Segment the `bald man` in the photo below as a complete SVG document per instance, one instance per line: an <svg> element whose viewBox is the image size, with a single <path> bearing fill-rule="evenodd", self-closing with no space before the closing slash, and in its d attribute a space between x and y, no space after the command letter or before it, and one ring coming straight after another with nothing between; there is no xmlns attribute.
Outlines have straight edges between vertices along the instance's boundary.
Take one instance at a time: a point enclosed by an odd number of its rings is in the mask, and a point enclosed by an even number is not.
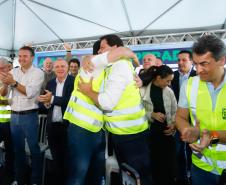
<svg viewBox="0 0 226 185"><path fill-rule="evenodd" d="M144 56L143 59L143 69L141 69L138 75L144 84L144 82L146 77L145 74L148 69L153 66L155 66L158 64L156 63L157 59L156 56L152 54L148 54Z"/></svg>
<svg viewBox="0 0 226 185"><path fill-rule="evenodd" d="M43 65L44 77L44 81L41 89L41 93L39 94L43 94L44 92L44 90L48 82L49 81L54 78L55 78L55 74L53 70L53 62L51 58L48 57L44 60Z"/></svg>

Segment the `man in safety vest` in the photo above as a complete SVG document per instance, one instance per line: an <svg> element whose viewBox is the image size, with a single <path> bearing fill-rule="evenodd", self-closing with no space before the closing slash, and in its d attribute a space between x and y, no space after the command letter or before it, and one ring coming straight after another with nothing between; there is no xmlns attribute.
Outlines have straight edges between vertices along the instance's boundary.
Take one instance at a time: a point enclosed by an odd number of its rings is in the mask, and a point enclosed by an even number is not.
<svg viewBox="0 0 226 185"><path fill-rule="evenodd" d="M135 73L131 64L126 58L122 58L111 65L106 61L101 60L102 56L98 55L93 58L99 65L102 61L105 66L104 86L103 90L99 92L95 91L91 81L88 83L83 82L79 84L80 91L87 95L103 110L105 127L112 135L113 148L119 164L126 163L133 167L140 175L142 185L151 185L150 174L150 166L149 151L146 140L146 132L148 128L148 123L145 115L145 111L141 101L139 90L136 86L134 79L134 73ZM117 35L106 35L100 38L101 43L100 46L100 53L111 51L116 46L124 46L122 41Z"/></svg>
<svg viewBox="0 0 226 185"><path fill-rule="evenodd" d="M69 171L68 176L67 185L77 185L86 184L99 185L101 182L101 175L105 175L101 172L105 169L102 165L102 156L104 159L104 155L105 143L105 139L104 132L101 130L103 126L104 122L103 116L103 112L100 108L96 106L90 98L78 90L78 84L81 79L80 77L83 77L83 80L88 80L93 76L93 87L96 92L102 91L104 84L104 77L105 73L104 68L100 67L98 70L94 70L93 73L85 73L82 68L76 77L74 84L74 89L72 93L66 110L63 118L70 122L68 129L69 160ZM114 62L118 59L123 56L131 57L135 57L135 54L130 50L126 48L119 48L111 52L103 54L102 59L104 61ZM85 178L89 175L89 179ZM89 58L90 57L86 57L85 60ZM98 66L99 61L97 61Z"/></svg>
<svg viewBox="0 0 226 185"><path fill-rule="evenodd" d="M198 76L189 79L183 83L180 91L180 95L176 117L176 124L179 131L180 131L182 140L189 143L192 150L193 150L191 176L193 185L218 185L223 171L226 167L226 74L224 70L226 49L224 43L218 38L212 35L208 35L200 38L193 46L192 50L194 63ZM192 127L189 123L189 113L192 121Z"/></svg>
<svg viewBox="0 0 226 185"><path fill-rule="evenodd" d="M14 159L13 154L13 150L11 137L10 126L11 108L9 105L8 99L9 93L8 94L6 97L0 96L0 142L4 141L5 153L5 162L4 169L3 178L0 178L0 184L10 184L13 180L13 163ZM5 73L9 72L9 62L4 58L0 58L0 73ZM4 83L1 82L0 89L4 86Z"/></svg>

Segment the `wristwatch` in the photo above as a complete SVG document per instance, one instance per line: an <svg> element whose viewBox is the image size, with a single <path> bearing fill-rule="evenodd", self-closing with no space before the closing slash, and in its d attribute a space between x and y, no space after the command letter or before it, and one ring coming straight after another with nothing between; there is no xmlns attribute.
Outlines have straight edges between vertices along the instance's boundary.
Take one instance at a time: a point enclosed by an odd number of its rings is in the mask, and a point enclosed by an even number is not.
<svg viewBox="0 0 226 185"><path fill-rule="evenodd" d="M219 133L216 131L211 131L210 134L211 139L210 144L212 145L213 144L217 144L219 141Z"/></svg>
<svg viewBox="0 0 226 185"><path fill-rule="evenodd" d="M15 88L18 86L18 82L16 81L15 83L11 85L14 89Z"/></svg>

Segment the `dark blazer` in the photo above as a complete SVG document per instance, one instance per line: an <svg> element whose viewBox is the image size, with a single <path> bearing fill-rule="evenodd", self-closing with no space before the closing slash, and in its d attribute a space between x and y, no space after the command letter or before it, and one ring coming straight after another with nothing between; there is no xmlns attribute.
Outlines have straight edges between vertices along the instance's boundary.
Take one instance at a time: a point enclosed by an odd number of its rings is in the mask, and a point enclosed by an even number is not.
<svg viewBox="0 0 226 185"><path fill-rule="evenodd" d="M174 92L177 102L179 101L180 88L179 83L179 77L180 75L178 70L174 72L174 77L171 83L171 86ZM189 77L196 76L196 71L192 69L190 73Z"/></svg>
<svg viewBox="0 0 226 185"><path fill-rule="evenodd" d="M56 96L56 88L57 84L56 82L56 78L53 79L48 82L45 89L46 89L52 92L53 96L54 96L54 100L49 109L47 109L47 123L51 123L52 122L52 118L53 110L54 105L61 106L62 116L63 116L70 98L72 92L74 87L74 77L70 75L68 75L65 81L63 89L62 97ZM46 109L44 105L42 103L38 105L42 106L40 107Z"/></svg>

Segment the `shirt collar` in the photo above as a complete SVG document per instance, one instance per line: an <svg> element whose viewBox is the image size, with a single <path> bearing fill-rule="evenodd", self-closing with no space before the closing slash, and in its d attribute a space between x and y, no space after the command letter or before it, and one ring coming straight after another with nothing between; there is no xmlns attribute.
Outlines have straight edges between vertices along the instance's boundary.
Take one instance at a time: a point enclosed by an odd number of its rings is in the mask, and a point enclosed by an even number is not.
<svg viewBox="0 0 226 185"><path fill-rule="evenodd" d="M224 79L223 80L215 90L217 90L221 89L224 85L225 83L226 85L226 71L224 68ZM208 86L212 86L214 85L210 82L206 82Z"/></svg>
<svg viewBox="0 0 226 185"><path fill-rule="evenodd" d="M56 83L59 84L63 84L67 78L68 74L62 82L59 81L57 77L56 78Z"/></svg>
<svg viewBox="0 0 226 185"><path fill-rule="evenodd" d="M27 69L23 69L23 71L21 66L20 68L21 72L26 73L32 70L34 67L32 64L31 67Z"/></svg>
<svg viewBox="0 0 226 185"><path fill-rule="evenodd" d="M191 72L192 68L192 66L188 72L184 74L178 70L178 71L181 77L182 76L188 75L189 76Z"/></svg>

